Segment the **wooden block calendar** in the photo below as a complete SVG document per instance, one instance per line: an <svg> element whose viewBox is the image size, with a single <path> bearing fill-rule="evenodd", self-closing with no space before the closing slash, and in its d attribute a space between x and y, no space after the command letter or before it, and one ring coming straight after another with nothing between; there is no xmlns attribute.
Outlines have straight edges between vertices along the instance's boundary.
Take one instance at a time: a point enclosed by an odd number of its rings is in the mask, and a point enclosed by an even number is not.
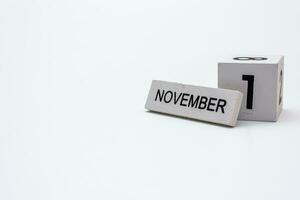
<svg viewBox="0 0 300 200"><path fill-rule="evenodd" d="M284 56L250 56L240 55L226 58L218 63L218 87L220 88L236 90L242 92L244 96L241 107L240 113L238 119L246 120L269 121L277 121L278 118L282 110L283 100L283 88L284 66Z"/></svg>
<svg viewBox="0 0 300 200"><path fill-rule="evenodd" d="M153 80L146 103L145 108L152 111L174 115L194 119L216 123L231 126L235 126L239 112L242 99L242 93L238 91L223 89L205 87L182 84L163 81Z"/></svg>

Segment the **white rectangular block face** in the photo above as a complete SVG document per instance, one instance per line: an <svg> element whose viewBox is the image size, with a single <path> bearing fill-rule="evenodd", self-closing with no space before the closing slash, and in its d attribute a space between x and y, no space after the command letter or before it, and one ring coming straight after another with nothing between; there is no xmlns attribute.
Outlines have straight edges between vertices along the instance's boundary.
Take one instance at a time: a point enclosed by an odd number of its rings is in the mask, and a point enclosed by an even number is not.
<svg viewBox="0 0 300 200"><path fill-rule="evenodd" d="M228 89L237 90L243 93L244 97L242 103L240 113L238 119L264 121L277 121L282 109L283 75L284 71L284 56L233 56L228 58L227 58L218 63L218 87Z"/></svg>
<svg viewBox="0 0 300 200"><path fill-rule="evenodd" d="M188 118L206 121L231 126L235 126L240 108L242 99L242 93L238 91L229 90L187 85L176 83L153 80L148 96L145 107L146 109L157 112L175 115Z"/></svg>

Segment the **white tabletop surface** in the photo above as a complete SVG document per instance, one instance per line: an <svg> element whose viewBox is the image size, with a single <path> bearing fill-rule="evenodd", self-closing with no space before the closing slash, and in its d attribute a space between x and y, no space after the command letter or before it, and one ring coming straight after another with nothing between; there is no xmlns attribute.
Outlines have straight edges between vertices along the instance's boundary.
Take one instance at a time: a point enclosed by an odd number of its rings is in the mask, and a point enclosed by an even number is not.
<svg viewBox="0 0 300 200"><path fill-rule="evenodd" d="M149 1L93 0L69 1L65 0L33 1L9 0L0 3L0 199L5 200L94 200L168 200L296 200L300 199L300 47L300 5L298 1L287 0L243 1L192 0L178 1L157 0ZM151 81L155 79L212 87L217 87L217 62L224 57L237 54L266 55L285 55L284 110L278 122L239 121L235 129L201 122L146 112L144 106Z"/></svg>

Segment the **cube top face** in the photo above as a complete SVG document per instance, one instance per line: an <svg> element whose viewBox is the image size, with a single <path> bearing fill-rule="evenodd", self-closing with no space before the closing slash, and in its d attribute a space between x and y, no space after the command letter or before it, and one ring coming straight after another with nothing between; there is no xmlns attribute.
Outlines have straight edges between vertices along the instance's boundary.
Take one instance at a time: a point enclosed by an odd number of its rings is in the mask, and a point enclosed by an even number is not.
<svg viewBox="0 0 300 200"><path fill-rule="evenodd" d="M239 119L263 121L277 121L278 117L281 112L282 108L283 71L284 59L283 56L234 56L225 59L218 64L218 87L221 88L237 90L243 93L244 98L243 99L239 116ZM258 59L256 60L252 60L253 57ZM233 59L238 58L240 59Z"/></svg>
<svg viewBox="0 0 300 200"><path fill-rule="evenodd" d="M231 63L250 64L276 64L280 63L280 62L283 57L284 56L276 55L239 55L235 55L233 56L227 57L220 61L220 63Z"/></svg>

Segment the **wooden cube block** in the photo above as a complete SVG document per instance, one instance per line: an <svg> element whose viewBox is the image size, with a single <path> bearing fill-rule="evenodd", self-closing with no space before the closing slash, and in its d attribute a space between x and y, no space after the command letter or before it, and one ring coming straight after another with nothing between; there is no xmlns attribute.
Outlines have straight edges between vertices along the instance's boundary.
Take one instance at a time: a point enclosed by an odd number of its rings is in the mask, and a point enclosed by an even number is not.
<svg viewBox="0 0 300 200"><path fill-rule="evenodd" d="M282 110L283 78L284 72L284 56L234 56L225 59L218 63L218 87L220 88L236 90L242 92L244 96L238 119L246 120L269 121L277 121L278 118Z"/></svg>

